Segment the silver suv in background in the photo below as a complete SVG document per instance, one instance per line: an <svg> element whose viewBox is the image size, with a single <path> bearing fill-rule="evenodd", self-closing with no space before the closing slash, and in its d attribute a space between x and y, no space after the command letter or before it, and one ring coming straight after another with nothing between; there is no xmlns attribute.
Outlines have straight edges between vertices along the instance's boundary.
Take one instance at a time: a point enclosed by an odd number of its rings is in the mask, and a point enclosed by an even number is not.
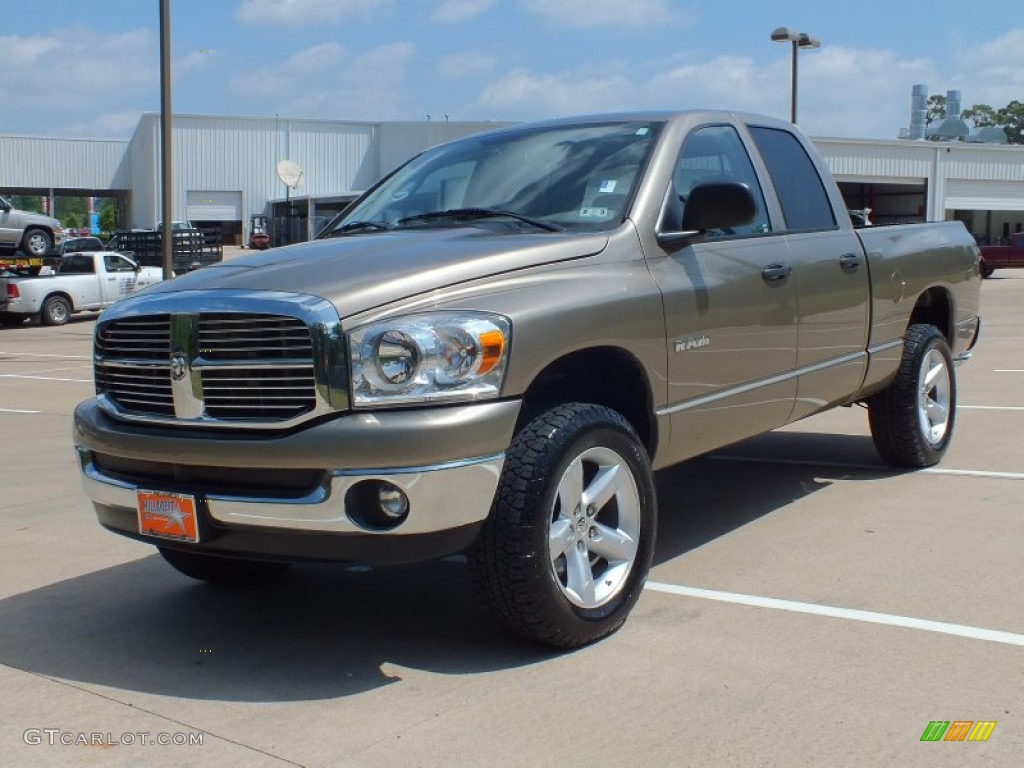
<svg viewBox="0 0 1024 768"><path fill-rule="evenodd" d="M29 257L41 257L50 254L54 247L59 247L64 237L64 232L58 220L48 216L14 208L7 199L0 197L0 250L15 251L19 248Z"/></svg>

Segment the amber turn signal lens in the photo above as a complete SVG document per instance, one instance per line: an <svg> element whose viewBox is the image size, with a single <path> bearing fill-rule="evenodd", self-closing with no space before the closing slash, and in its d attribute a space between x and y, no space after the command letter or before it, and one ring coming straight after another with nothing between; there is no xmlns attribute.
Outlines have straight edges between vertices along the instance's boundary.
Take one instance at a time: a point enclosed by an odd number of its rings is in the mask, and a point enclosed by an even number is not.
<svg viewBox="0 0 1024 768"><path fill-rule="evenodd" d="M477 374L481 375L485 374L494 368L500 362L505 346L505 341L504 334L499 330L492 330L480 334L479 339L481 350L481 361Z"/></svg>

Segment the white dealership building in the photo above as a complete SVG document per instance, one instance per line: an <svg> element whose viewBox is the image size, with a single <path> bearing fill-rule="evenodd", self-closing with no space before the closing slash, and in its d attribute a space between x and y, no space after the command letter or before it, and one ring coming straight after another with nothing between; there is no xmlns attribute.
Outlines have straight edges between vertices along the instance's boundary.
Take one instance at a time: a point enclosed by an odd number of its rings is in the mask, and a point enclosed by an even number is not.
<svg viewBox="0 0 1024 768"><path fill-rule="evenodd" d="M221 225L227 243L244 241L251 213L290 218L309 234L382 175L427 146L502 125L494 122L359 122L298 119L175 115L173 121L174 218ZM949 141L814 138L814 142L838 180L850 209L871 208L874 224L959 218L982 241L1002 239L1024 227L1024 147ZM74 139L0 135L0 194L61 195L113 197L117 202L121 227L152 228L160 218L159 115L144 114L129 140ZM293 193L279 179L275 170L280 159L293 160L304 172L304 183Z"/></svg>

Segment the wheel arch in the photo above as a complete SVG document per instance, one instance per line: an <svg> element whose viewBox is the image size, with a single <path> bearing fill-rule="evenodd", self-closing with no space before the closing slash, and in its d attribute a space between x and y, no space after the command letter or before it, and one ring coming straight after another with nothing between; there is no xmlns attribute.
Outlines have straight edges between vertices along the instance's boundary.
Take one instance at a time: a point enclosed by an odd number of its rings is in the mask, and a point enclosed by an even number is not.
<svg viewBox="0 0 1024 768"><path fill-rule="evenodd" d="M954 322L953 299L949 290L940 286L932 286L920 294L911 313L907 327L917 324L927 324L935 326L943 335L952 348L954 337Z"/></svg>
<svg viewBox="0 0 1024 768"><path fill-rule="evenodd" d="M621 347L599 346L586 348L569 353L552 361L537 374L525 392L517 430L546 407L556 404L570 402L587 402L606 406L620 413L632 425L652 461L658 444L658 428L654 414L652 389L644 367L634 355Z"/></svg>
<svg viewBox="0 0 1024 768"><path fill-rule="evenodd" d="M71 295L65 291L61 290L57 290L47 293L40 303L40 312L44 308L47 302L54 297L59 297L65 299L68 303L73 313L75 310L75 306L74 301Z"/></svg>
<svg viewBox="0 0 1024 768"><path fill-rule="evenodd" d="M52 246L55 242L55 234L52 228L48 225L32 223L26 226L18 243L19 247L23 244L32 231L37 230L44 232L49 236Z"/></svg>

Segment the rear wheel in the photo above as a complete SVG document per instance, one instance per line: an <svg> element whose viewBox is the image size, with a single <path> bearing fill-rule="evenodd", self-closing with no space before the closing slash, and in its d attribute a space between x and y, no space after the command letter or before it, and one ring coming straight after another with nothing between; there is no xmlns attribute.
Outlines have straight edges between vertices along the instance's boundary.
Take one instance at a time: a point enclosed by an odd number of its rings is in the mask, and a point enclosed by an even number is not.
<svg viewBox="0 0 1024 768"><path fill-rule="evenodd" d="M991 277L995 270L995 268L993 267L982 264L981 269L981 273L983 278L987 278Z"/></svg>
<svg viewBox="0 0 1024 768"><path fill-rule="evenodd" d="M897 375L887 389L873 396L867 401L871 431L876 448L886 461L897 466L919 468L931 466L939 462L946 451L952 438L956 412L956 382L951 353L945 338L935 326L918 324L909 327L905 336L903 356Z"/></svg>
<svg viewBox="0 0 1024 768"><path fill-rule="evenodd" d="M262 581L278 575L289 567L289 563L259 561L233 558L160 547L159 552L166 561L178 571L192 578L215 584L237 586Z"/></svg>
<svg viewBox="0 0 1024 768"><path fill-rule="evenodd" d="M570 403L541 413L517 434L510 446L493 507L470 560L487 604L511 630L529 639L562 647L579 647L612 633L622 625L639 596L650 567L656 535L656 495L647 454L630 424L617 412L594 404Z"/></svg>
<svg viewBox="0 0 1024 768"><path fill-rule="evenodd" d="M53 326L63 325L68 322L72 311L70 303L64 296L54 295L48 297L44 302L41 309L41 320L44 325Z"/></svg>
<svg viewBox="0 0 1024 768"><path fill-rule="evenodd" d="M50 251L52 247L52 240L50 236L45 230L37 229L30 229L25 234L22 241L22 249L28 256L39 258L47 255Z"/></svg>

